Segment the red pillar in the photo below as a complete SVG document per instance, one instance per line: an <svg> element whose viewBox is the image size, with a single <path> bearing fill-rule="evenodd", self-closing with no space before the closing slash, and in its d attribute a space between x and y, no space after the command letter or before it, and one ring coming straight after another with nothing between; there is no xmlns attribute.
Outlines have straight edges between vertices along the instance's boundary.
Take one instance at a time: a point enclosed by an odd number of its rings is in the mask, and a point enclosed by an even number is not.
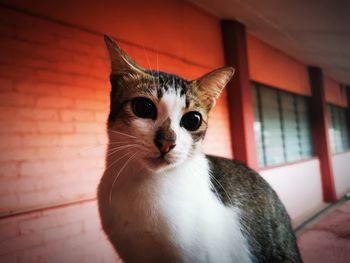
<svg viewBox="0 0 350 263"><path fill-rule="evenodd" d="M234 67L236 71L234 76L227 86L229 111L230 112L231 134L232 142L233 146L234 158L244 163L254 169L258 169L254 131L254 110L252 90L250 81L247 56L246 33L245 26L237 21L229 20L224 20L221 25L222 30L225 60L226 65Z"/></svg>
<svg viewBox="0 0 350 263"><path fill-rule="evenodd" d="M346 111L347 123L348 134L349 142L350 144L350 86L344 86L347 98L347 103L348 103Z"/></svg>
<svg viewBox="0 0 350 263"><path fill-rule="evenodd" d="M334 202L337 200L334 182L332 162L331 159L331 151L329 139L329 121L327 109L326 104L322 69L315 67L308 67L310 82L312 91L311 106L311 121L314 145L314 149L315 155L319 158L320 162L321 174L323 193L323 200L326 202Z"/></svg>

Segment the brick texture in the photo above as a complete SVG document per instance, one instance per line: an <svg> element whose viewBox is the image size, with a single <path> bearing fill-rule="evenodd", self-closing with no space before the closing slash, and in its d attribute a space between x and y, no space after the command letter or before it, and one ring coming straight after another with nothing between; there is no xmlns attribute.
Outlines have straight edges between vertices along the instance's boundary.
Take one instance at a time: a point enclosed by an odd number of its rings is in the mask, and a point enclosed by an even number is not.
<svg viewBox="0 0 350 263"><path fill-rule="evenodd" d="M13 262L19 263L44 262L85 262L89 263L98 262L121 262L102 231L98 215L96 201L89 202L29 214L1 220L0 223L0 262L8 263Z"/></svg>
<svg viewBox="0 0 350 263"><path fill-rule="evenodd" d="M105 129L109 103L109 63L102 36L1 7L0 12L0 214L21 209L26 209L55 203L75 200L96 195L97 185L104 168L104 158L107 139ZM114 262L116 257L101 231L95 203L87 203L32 213L0 220L0 262ZM205 150L210 153L228 157L232 157L226 98L225 92L211 115ZM187 76L199 76L213 68L192 63L190 55L185 59L159 53L159 65L165 64L173 72L185 72ZM148 63L143 49L124 41L120 43L141 64L147 67ZM152 65L156 65L156 53L150 50L146 52ZM205 61L204 65L209 65L211 61ZM217 26L219 31L219 20Z"/></svg>

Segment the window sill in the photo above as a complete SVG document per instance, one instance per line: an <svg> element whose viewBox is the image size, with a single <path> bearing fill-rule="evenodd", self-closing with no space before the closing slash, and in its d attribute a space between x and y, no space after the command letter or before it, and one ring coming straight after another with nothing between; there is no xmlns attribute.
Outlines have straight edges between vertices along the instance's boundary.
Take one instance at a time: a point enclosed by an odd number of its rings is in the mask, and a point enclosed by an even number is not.
<svg viewBox="0 0 350 263"><path fill-rule="evenodd" d="M303 163L308 162L315 160L317 160L319 159L315 156L313 157L301 160L290 162L284 163L262 167L258 169L259 172L274 169L279 168L286 167Z"/></svg>
<svg viewBox="0 0 350 263"><path fill-rule="evenodd" d="M334 156L342 155L350 153L350 150L348 150L346 151L334 153L331 155Z"/></svg>

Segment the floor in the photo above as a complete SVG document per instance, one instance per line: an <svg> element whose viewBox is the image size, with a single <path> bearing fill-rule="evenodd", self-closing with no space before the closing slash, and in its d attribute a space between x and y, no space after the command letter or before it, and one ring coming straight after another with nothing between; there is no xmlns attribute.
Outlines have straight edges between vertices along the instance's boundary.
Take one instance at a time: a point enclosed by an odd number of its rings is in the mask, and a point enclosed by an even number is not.
<svg viewBox="0 0 350 263"><path fill-rule="evenodd" d="M298 243L304 263L350 263L350 200L347 200L337 207L334 211L330 210L332 213L327 212L317 219L317 221L307 225L301 234L297 233L298 239Z"/></svg>

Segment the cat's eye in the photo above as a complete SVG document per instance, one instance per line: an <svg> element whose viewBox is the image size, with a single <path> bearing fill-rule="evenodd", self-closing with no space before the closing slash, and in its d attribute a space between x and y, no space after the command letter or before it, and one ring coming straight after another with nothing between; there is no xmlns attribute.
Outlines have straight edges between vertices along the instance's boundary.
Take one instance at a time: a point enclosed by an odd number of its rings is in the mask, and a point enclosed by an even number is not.
<svg viewBox="0 0 350 263"><path fill-rule="evenodd" d="M190 131L194 131L198 129L200 126L202 121L202 117L200 113L195 111L191 111L184 114L181 119L181 126Z"/></svg>
<svg viewBox="0 0 350 263"><path fill-rule="evenodd" d="M134 113L137 117L149 119L156 119L157 113L157 109L154 103L150 99L143 97L139 97L132 100L132 109Z"/></svg>

